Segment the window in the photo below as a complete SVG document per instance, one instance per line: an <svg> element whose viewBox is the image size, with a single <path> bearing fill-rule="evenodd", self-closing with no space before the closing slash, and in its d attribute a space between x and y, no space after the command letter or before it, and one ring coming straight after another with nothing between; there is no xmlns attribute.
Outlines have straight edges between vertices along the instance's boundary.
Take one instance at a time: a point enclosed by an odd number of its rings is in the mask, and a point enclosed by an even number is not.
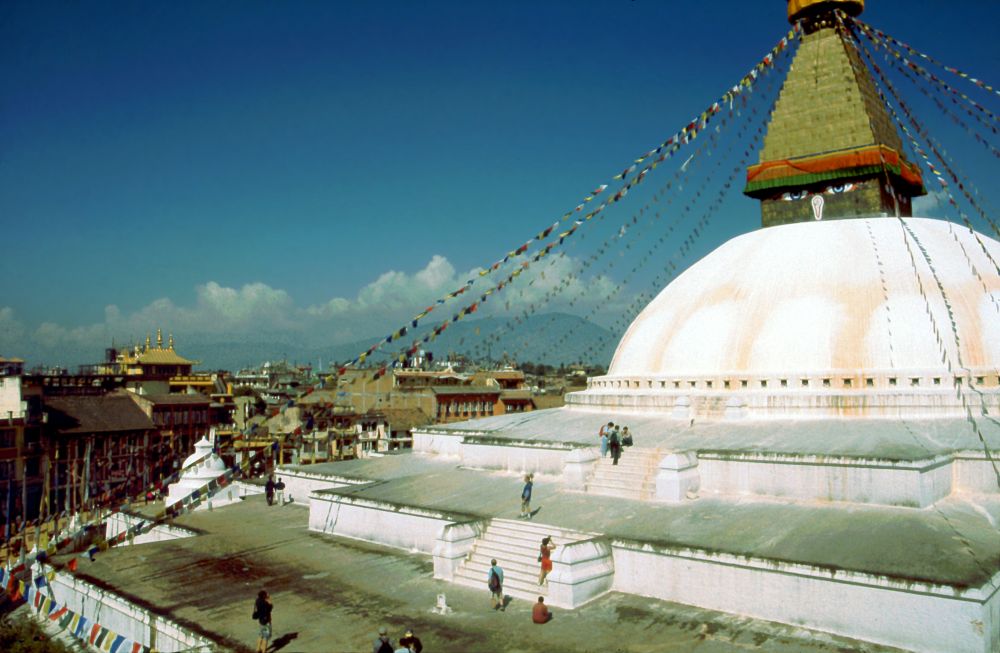
<svg viewBox="0 0 1000 653"><path fill-rule="evenodd" d="M910 380L910 385L913 387L919 386L920 382L920 378L918 377L912 377Z"/></svg>
<svg viewBox="0 0 1000 653"><path fill-rule="evenodd" d="M760 387L763 388L767 388L768 383L767 380L761 380L760 383Z"/></svg>
<svg viewBox="0 0 1000 653"><path fill-rule="evenodd" d="M823 378L822 383L823 387L830 387L831 385L831 380L828 378Z"/></svg>
<svg viewBox="0 0 1000 653"><path fill-rule="evenodd" d="M978 385L984 385L985 377L981 376L977 376L976 378L975 376L975 383Z"/></svg>
<svg viewBox="0 0 1000 653"><path fill-rule="evenodd" d="M850 388L854 385L852 379L848 378L844 378L843 381L843 386L846 388Z"/></svg>
<svg viewBox="0 0 1000 653"><path fill-rule="evenodd" d="M897 384L897 378L895 377L890 377L889 380L889 385L892 386L896 386Z"/></svg>
<svg viewBox="0 0 1000 653"><path fill-rule="evenodd" d="M936 385L940 385L941 383L941 378L939 377L934 377L933 380L933 384Z"/></svg>
<svg viewBox="0 0 1000 653"><path fill-rule="evenodd" d="M12 429L0 429L0 448L12 448L16 446L16 432Z"/></svg>
<svg viewBox="0 0 1000 653"><path fill-rule="evenodd" d="M707 380L706 383L706 387L708 388L712 388L713 386L713 381L709 380Z"/></svg>
<svg viewBox="0 0 1000 653"><path fill-rule="evenodd" d="M809 385L809 380L805 378L801 379L801 386L804 387L808 387Z"/></svg>
<svg viewBox="0 0 1000 653"><path fill-rule="evenodd" d="M866 378L866 387L874 387L874 379L869 377L870 378Z"/></svg>
<svg viewBox="0 0 1000 653"><path fill-rule="evenodd" d="M740 381L742 389L743 388L747 388L748 386L748 382L745 378Z"/></svg>
<svg viewBox="0 0 1000 653"><path fill-rule="evenodd" d="M731 384L729 380L724 380L724 387L725 389L729 389Z"/></svg>

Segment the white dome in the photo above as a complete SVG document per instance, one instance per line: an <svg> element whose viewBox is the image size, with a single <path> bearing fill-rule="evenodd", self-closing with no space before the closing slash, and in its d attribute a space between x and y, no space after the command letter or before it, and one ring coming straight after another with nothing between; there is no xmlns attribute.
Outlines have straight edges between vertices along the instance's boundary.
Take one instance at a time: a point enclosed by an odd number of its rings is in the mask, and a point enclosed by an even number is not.
<svg viewBox="0 0 1000 653"><path fill-rule="evenodd" d="M693 266L665 288L635 319L618 345L608 376L662 374L763 374L785 372L946 369L906 244L909 240L923 286L950 357L956 366L993 369L1000 367L1000 279L994 261L1000 261L1000 243L945 221L914 218L904 220L920 243L905 237L903 226L896 219L876 218L793 224L759 230L730 240ZM953 310L954 328L937 285L919 248L924 247Z"/></svg>
<svg viewBox="0 0 1000 653"><path fill-rule="evenodd" d="M966 411L954 387L974 384L983 407L997 405L1000 362L1000 242L948 222L921 218L894 219L870 218L792 224L762 229L732 239L692 266L664 289L634 320L620 342L606 376L589 379L587 391L568 395L567 403L578 407L620 410L672 411L675 416L904 415L960 414Z"/></svg>

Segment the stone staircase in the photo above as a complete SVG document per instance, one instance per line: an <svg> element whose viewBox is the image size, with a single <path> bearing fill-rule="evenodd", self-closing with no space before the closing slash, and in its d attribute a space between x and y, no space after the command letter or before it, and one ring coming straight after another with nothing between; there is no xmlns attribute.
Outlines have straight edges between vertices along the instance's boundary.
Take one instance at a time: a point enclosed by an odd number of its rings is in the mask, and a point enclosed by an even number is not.
<svg viewBox="0 0 1000 653"><path fill-rule="evenodd" d="M491 559L496 559L504 574L503 594L534 602L538 596L548 596L548 586L538 586L540 567L538 559L542 537L551 536L557 546L592 538L593 534L571 531L553 526L522 520L493 519L483 534L479 537L464 563L455 572L454 582L464 585L481 589L487 594L487 579Z"/></svg>
<svg viewBox="0 0 1000 653"><path fill-rule="evenodd" d="M617 466L613 465L610 455L599 459L592 476L586 481L585 493L647 501L656 499L656 478L661 460L665 454L660 449L628 447L620 458Z"/></svg>

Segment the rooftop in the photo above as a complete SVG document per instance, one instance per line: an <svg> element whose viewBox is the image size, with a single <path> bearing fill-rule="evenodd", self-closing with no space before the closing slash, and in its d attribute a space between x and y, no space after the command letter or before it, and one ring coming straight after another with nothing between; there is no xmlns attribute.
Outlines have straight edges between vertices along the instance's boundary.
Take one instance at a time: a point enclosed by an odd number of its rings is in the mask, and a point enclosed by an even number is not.
<svg viewBox="0 0 1000 653"><path fill-rule="evenodd" d="M912 420L868 419L852 420L848 429L838 420L740 420L704 421L672 418L668 415L648 413L615 413L610 420L630 428L637 446L679 451L689 450L801 455L842 456L894 461L923 460L942 454L965 450L982 451L982 444L966 420L961 418ZM593 447L600 427L610 421L607 413L566 408L522 412L428 427L433 430L461 433L500 434L505 438L532 441L559 441ZM1000 423L990 418L981 418L976 421L992 451L1000 449Z"/></svg>
<svg viewBox="0 0 1000 653"><path fill-rule="evenodd" d="M135 402L131 397L123 394L110 394L94 396L57 396L46 398L45 409L49 414L48 425L63 434L76 434L147 430L152 430L154 426L150 419Z"/></svg>
<svg viewBox="0 0 1000 653"><path fill-rule="evenodd" d="M394 642L409 627L421 638L427 652L462 653L475 650L526 653L563 653L646 652L652 640L677 651L705 647L723 653L753 650L781 653L854 650L858 641L634 596L613 593L574 611L555 610L555 619L543 627L531 627L531 602L514 600L503 615L490 610L485 585L481 591L434 580L430 558L366 543L312 533L307 530L308 511L295 505L268 508L262 496L254 496L235 506L180 516L175 524L202 533L194 537L113 549L97 555L95 563L81 558L78 575L207 636L226 649L250 653L257 634L249 616L257 590L266 588L274 601L274 643L282 642L290 652L344 653L369 650L379 625L386 625ZM431 613L438 594L444 592L454 613L444 616ZM871 653L888 652L894 649L864 644ZM621 627L626 626L633 635L623 641Z"/></svg>

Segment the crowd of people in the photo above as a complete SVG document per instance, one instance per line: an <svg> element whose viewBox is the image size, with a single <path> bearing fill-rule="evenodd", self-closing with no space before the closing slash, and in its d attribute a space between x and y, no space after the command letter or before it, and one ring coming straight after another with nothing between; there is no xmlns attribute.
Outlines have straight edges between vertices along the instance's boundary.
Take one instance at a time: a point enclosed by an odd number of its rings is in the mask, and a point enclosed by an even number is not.
<svg viewBox="0 0 1000 653"><path fill-rule="evenodd" d="M609 421L606 425L601 426L598 435L600 443L600 450L602 458L606 457L610 454L613 465L617 465L624 449L633 445L633 437L627 426L621 426Z"/></svg>

